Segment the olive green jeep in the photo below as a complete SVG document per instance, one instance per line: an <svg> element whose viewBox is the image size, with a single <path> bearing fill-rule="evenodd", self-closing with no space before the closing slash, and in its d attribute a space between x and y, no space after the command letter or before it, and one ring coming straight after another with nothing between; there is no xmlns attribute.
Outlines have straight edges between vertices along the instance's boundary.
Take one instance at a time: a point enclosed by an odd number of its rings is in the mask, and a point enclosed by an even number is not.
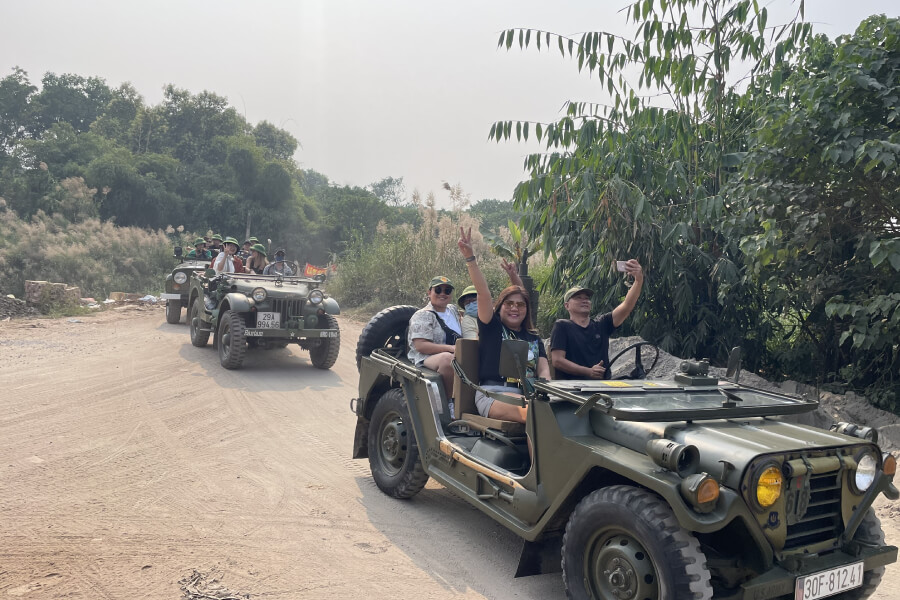
<svg viewBox="0 0 900 600"><path fill-rule="evenodd" d="M739 349L733 350L725 380L710 377L708 361L685 361L672 379L652 379L639 360L646 341L634 346L637 379L567 381L523 379L527 343L512 339L502 342L500 375L520 380L528 408L525 425L478 416L474 405L478 344L476 340L457 340L454 390L444 390L440 375L407 362L405 327L415 307L393 307L380 312L364 329L358 343L359 396L350 401L357 418L352 457L368 459L375 484L394 498L411 498L432 478L525 540L516 576L561 571L568 598L630 600L864 598L870 596L881 581L885 566L897 560L897 547L887 544L872 505L880 493L897 500L898 492L892 482L897 460L879 449L876 430L844 423L827 430L792 422L819 403L741 384ZM494 400L522 405L522 397L490 393Z"/></svg>
<svg viewBox="0 0 900 600"><path fill-rule="evenodd" d="M180 322L182 308L188 307L191 274L197 271L202 271L209 266L210 261L187 258L183 255L181 247L175 247L173 256L179 262L165 279L165 292L159 297L166 301L165 310L166 321L171 324L176 324Z"/></svg>
<svg viewBox="0 0 900 600"><path fill-rule="evenodd" d="M190 310L188 316L191 343L197 347L204 347L213 333L221 365L228 369L237 369L242 365L247 349L262 349L283 348L292 343L309 351L313 366L322 369L330 369L337 360L340 346L340 329L335 316L341 312L338 303L321 289L322 279L299 276L263 275L233 273L217 274L211 269L192 275L189 293Z"/></svg>

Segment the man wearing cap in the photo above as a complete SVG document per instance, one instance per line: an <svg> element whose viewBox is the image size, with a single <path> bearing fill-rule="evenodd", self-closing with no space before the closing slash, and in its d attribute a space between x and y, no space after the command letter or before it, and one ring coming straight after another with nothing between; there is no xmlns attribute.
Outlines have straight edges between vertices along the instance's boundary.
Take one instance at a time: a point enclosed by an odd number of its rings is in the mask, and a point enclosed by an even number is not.
<svg viewBox="0 0 900 600"><path fill-rule="evenodd" d="M460 319L456 306L450 301L454 287L448 278L443 276L436 276L430 282L427 294L429 302L410 317L408 332L408 359L417 366L422 366L438 372L442 376L448 397L452 392L454 372L452 366L455 349L455 341L462 335Z"/></svg>
<svg viewBox="0 0 900 600"><path fill-rule="evenodd" d="M606 313L595 319L590 318L592 290L579 286L572 287L564 294L564 305L571 318L557 320L552 329L550 345L552 362L556 379L608 379L610 374L607 369L609 362L608 350L610 334L626 320L633 310L640 295L644 276L641 265L634 258L625 262L625 274L633 276L634 282L622 303L610 312Z"/></svg>
<svg viewBox="0 0 900 600"><path fill-rule="evenodd" d="M293 276L293 272L290 266L285 261L285 249L277 249L274 255L274 262L268 264L262 273L265 275Z"/></svg>
<svg viewBox="0 0 900 600"><path fill-rule="evenodd" d="M210 252L206 248L206 242L204 238L197 238L194 243L194 249L193 249L187 253L186 258L194 260L211 260L212 256Z"/></svg>
<svg viewBox="0 0 900 600"><path fill-rule="evenodd" d="M216 258L223 250L223 239L220 234L216 233L211 236L211 242L208 248L212 256L212 258Z"/></svg>

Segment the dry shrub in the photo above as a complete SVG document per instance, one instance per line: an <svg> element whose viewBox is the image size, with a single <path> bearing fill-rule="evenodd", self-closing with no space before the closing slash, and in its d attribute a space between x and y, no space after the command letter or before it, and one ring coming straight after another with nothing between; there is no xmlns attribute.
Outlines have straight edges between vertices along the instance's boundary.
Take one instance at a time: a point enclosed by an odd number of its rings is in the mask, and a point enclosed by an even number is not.
<svg viewBox="0 0 900 600"><path fill-rule="evenodd" d="M172 254L173 246L180 243L184 246L192 236L171 237L160 231L153 232L133 227L118 227L112 222L91 218L73 224L60 215L49 216L40 211L27 223L0 204L0 286L3 292L23 296L25 280L42 280L66 283L80 288L83 295L103 299L112 291L118 291L159 294L163 289L165 277L175 264Z"/></svg>
<svg viewBox="0 0 900 600"><path fill-rule="evenodd" d="M460 211L451 216L439 215L430 199L420 206L421 225L414 227L409 225L389 226L379 224L374 241L369 244L355 241L337 264L336 276L330 283L330 291L344 306L368 309L375 312L385 307L399 304L424 305L429 282L436 275L446 275L453 283L457 294L471 283L464 260L458 249L459 228L472 229L473 247L492 290L498 291L508 284L507 276L500 266L500 258L491 254L489 246L478 231L478 219Z"/></svg>

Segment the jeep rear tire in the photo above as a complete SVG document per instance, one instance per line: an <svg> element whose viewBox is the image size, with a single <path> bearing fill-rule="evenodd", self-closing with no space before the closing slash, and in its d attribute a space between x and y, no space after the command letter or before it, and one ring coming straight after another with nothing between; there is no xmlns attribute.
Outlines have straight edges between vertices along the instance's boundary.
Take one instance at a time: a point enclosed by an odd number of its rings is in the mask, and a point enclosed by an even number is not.
<svg viewBox="0 0 900 600"><path fill-rule="evenodd" d="M203 301L202 297L198 296L191 305L188 318L191 343L196 347L206 347L211 332L208 330L209 324L203 321L200 317L203 312Z"/></svg>
<svg viewBox="0 0 900 600"><path fill-rule="evenodd" d="M176 300L166 300L166 306L165 310L166 316L166 321L170 324L179 324L181 317L181 300L174 301Z"/></svg>
<svg viewBox="0 0 900 600"><path fill-rule="evenodd" d="M221 317L217 336L220 364L227 369L239 369L243 361L247 347L244 332L244 323L241 315L228 309Z"/></svg>
<svg viewBox="0 0 900 600"><path fill-rule="evenodd" d="M394 388L382 395L375 406L369 425L368 438L368 454L371 472L376 485L386 494L395 498L410 498L419 492L426 484L428 477L420 460L418 445L412 427L407 404L401 389Z"/></svg>
<svg viewBox="0 0 900 600"><path fill-rule="evenodd" d="M713 592L705 557L696 538L680 526L671 509L661 498L647 491L629 486L619 485L595 490L578 504L567 523L562 548L562 570L568 598L577 600L619 598L650 600L684 599L705 600L712 598Z"/></svg>
<svg viewBox="0 0 900 600"><path fill-rule="evenodd" d="M359 369L363 356L369 356L375 349L382 349L397 358L406 359L407 347L407 332L409 320L418 309L417 307L405 305L400 305L383 309L370 320L361 333L357 346L356 355L356 364Z"/></svg>
<svg viewBox="0 0 900 600"><path fill-rule="evenodd" d="M835 600L863 600L870 597L874 593L881 581L886 567L882 566L863 572L863 583L861 587L832 596ZM879 519L870 506L853 538L856 541L880 546L884 546L885 542L884 533Z"/></svg>
<svg viewBox="0 0 900 600"><path fill-rule="evenodd" d="M329 338L319 338L318 343L314 345L310 348L310 359L314 367L321 369L330 369L335 363L339 354L340 344L340 334L338 322L334 316L330 314L319 315L319 326L323 329L337 329L338 333L337 337Z"/></svg>

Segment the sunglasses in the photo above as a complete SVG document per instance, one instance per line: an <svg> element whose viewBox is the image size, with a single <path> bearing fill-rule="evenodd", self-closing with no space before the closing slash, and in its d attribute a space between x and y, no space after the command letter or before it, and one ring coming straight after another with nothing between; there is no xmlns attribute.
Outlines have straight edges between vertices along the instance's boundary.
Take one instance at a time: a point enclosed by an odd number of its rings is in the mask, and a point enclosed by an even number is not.
<svg viewBox="0 0 900 600"><path fill-rule="evenodd" d="M507 300L503 302L503 306L509 309L515 308L522 309L527 306L526 302L522 301L517 301Z"/></svg>
<svg viewBox="0 0 900 600"><path fill-rule="evenodd" d="M437 286L432 288L435 293L441 295L441 294L450 295L454 288L449 286Z"/></svg>

